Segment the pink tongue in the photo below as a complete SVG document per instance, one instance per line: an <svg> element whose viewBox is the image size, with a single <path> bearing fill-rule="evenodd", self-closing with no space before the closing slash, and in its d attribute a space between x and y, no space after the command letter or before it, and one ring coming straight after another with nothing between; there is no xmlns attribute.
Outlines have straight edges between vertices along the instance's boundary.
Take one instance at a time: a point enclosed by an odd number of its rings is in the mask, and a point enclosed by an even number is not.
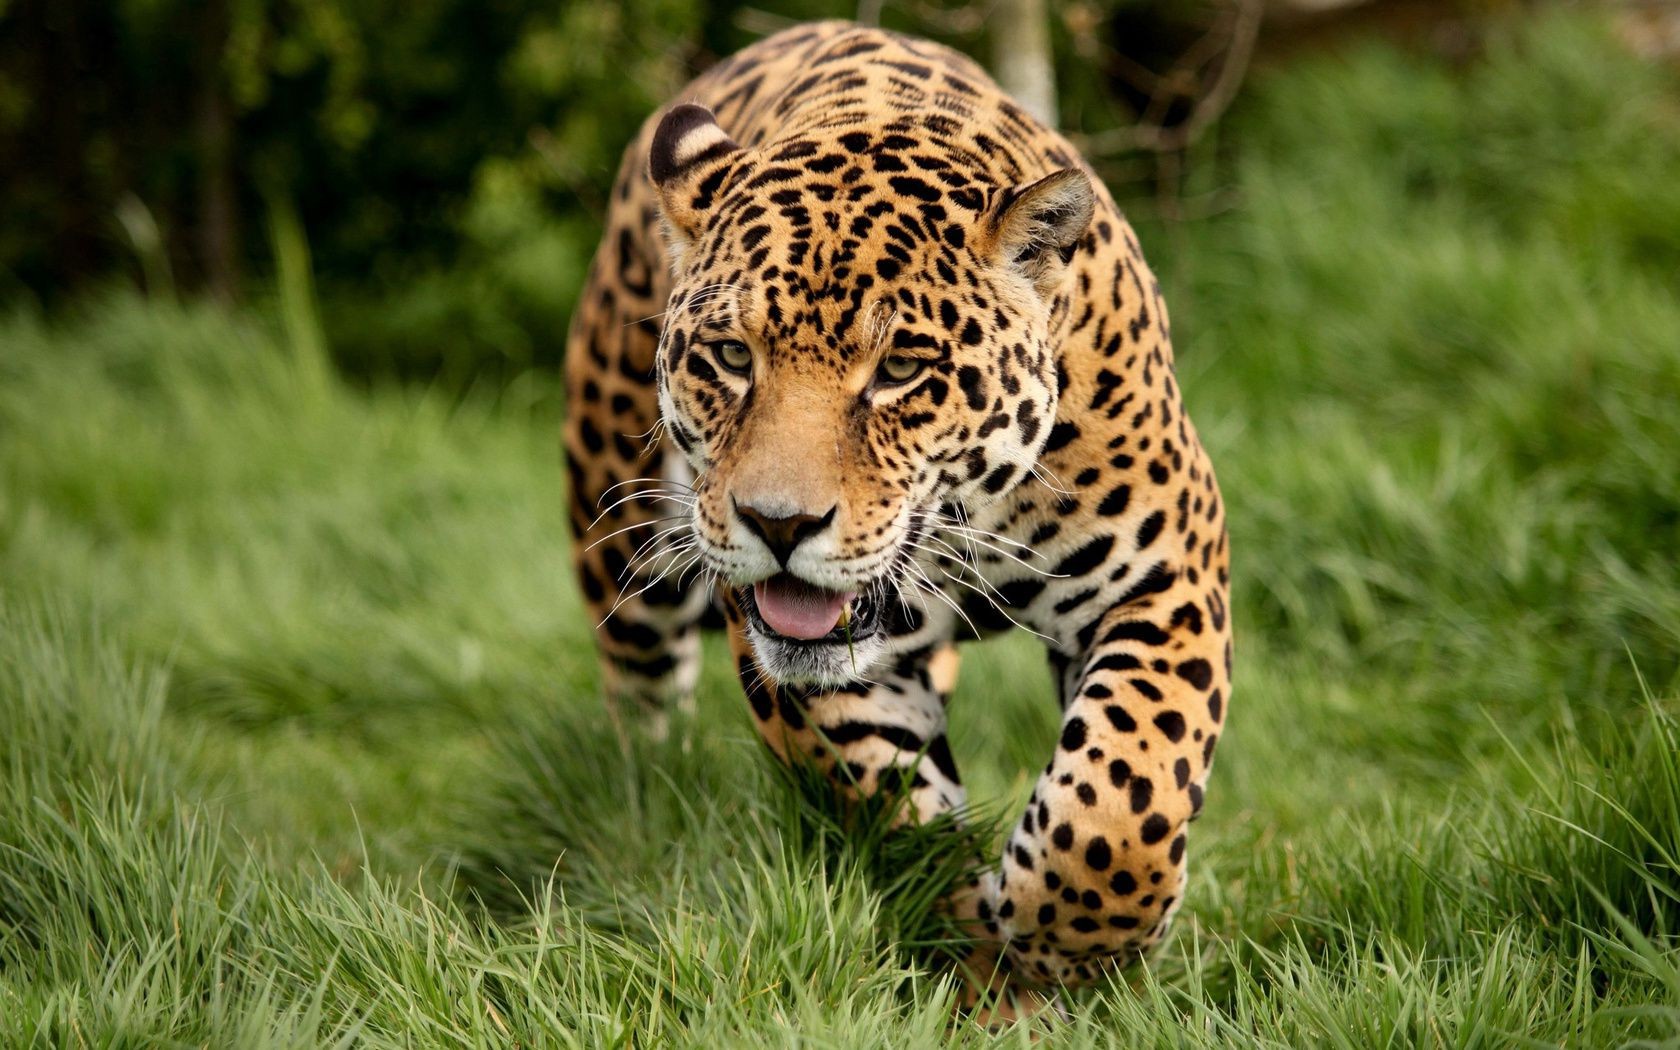
<svg viewBox="0 0 1680 1050"><path fill-rule="evenodd" d="M768 626L781 635L804 640L814 640L824 636L834 629L842 613L857 592L834 592L822 589L782 574L754 585L754 598L760 615Z"/></svg>

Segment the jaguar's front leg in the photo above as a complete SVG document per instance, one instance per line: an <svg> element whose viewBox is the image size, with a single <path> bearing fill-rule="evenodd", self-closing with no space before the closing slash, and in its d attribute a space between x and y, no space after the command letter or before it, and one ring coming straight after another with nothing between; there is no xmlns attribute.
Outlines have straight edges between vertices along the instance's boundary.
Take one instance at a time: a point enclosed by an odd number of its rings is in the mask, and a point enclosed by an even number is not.
<svg viewBox="0 0 1680 1050"><path fill-rule="evenodd" d="M755 661L740 610L730 601L731 643L737 671L762 739L783 763L807 762L823 772L847 799L856 799L903 790L909 803L897 816L898 823L927 821L962 808L967 798L947 740L945 705L956 655L948 646L923 648L907 654L870 673L869 679L832 687L793 685L772 681Z"/></svg>
<svg viewBox="0 0 1680 1050"><path fill-rule="evenodd" d="M1201 809L1204 787L1229 697L1229 633L1223 584L1203 578L1200 588L1181 579L1146 602L1110 608L1098 624L1063 717L1058 745L1005 847L1001 868L987 887L985 922L1004 941L1011 971L1032 982L1077 985L1094 980L1107 965L1124 965L1160 940L1184 894L1187 824Z"/></svg>
<svg viewBox="0 0 1680 1050"><path fill-rule="evenodd" d="M752 710L756 728L770 749L786 764L805 762L822 771L846 799L857 800L885 792L902 793L906 801L893 817L897 825L928 822L948 813L960 820L967 797L947 741L945 705L954 684L957 653L949 642L918 649L871 673L870 681L826 688L780 685L766 677L753 655L737 607L730 603L731 639L738 675ZM957 924L969 930L978 943L960 959L953 959L965 982L964 1008L984 1023L997 1023L1040 1012L1049 1000L1008 983L995 942L982 926L988 876L977 874L985 858L978 853L973 857L976 873L940 904Z"/></svg>

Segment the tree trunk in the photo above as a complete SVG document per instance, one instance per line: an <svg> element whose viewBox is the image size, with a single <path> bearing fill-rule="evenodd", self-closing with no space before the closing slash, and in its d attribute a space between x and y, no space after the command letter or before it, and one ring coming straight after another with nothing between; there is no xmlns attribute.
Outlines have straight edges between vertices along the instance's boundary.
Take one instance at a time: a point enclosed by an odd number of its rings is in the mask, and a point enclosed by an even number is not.
<svg viewBox="0 0 1680 1050"><path fill-rule="evenodd" d="M1036 117L1052 128L1058 124L1056 85L1047 11L1043 0L999 0L990 27L994 73L1001 87Z"/></svg>
<svg viewBox="0 0 1680 1050"><path fill-rule="evenodd" d="M224 304L237 298L240 279L239 229L233 161L235 132L232 109L224 87L223 64L228 26L227 0L213 0L205 5L200 24L200 81L196 118L199 170L198 248L207 292Z"/></svg>

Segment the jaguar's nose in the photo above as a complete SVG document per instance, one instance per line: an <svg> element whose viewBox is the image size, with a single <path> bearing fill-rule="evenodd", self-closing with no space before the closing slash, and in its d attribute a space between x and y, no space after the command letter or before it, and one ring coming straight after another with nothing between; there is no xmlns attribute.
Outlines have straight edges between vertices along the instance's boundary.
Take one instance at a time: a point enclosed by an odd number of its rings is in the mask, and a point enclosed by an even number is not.
<svg viewBox="0 0 1680 1050"><path fill-rule="evenodd" d="M763 542L780 565L785 568L798 545L825 530L833 521L838 506L832 506L822 515L800 514L777 516L767 514L748 504L743 504L731 498L735 512L746 528Z"/></svg>

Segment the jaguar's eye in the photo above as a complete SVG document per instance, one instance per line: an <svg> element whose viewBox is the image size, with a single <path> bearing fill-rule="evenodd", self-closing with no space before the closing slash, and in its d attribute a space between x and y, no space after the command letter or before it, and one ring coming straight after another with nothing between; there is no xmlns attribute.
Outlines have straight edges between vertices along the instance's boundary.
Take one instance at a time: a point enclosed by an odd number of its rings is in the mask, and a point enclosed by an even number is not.
<svg viewBox="0 0 1680 1050"><path fill-rule="evenodd" d="M891 383L905 383L921 372L926 363L923 359L900 355L894 355L886 358L880 366L879 373L882 378Z"/></svg>
<svg viewBox="0 0 1680 1050"><path fill-rule="evenodd" d="M748 373L751 365L751 355L747 346L741 342L730 340L712 344L713 351L718 360L729 370L739 373Z"/></svg>

